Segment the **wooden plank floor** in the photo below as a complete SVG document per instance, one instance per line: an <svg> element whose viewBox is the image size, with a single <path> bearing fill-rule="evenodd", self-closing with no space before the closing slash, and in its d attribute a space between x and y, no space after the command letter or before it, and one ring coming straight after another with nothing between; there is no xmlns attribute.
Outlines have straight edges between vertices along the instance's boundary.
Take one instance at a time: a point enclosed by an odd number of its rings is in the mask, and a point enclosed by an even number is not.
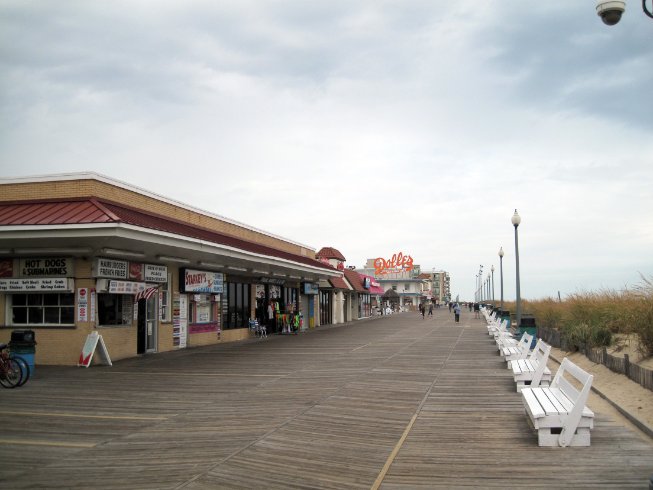
<svg viewBox="0 0 653 490"><path fill-rule="evenodd" d="M21 389L0 391L0 483L7 488L149 488L164 489L264 488L303 489L384 488L647 488L648 475L653 474L653 441L647 441L597 411L590 448L538 448L536 436L528 427L520 397L481 320L464 311L460 324L454 324L448 310L436 310L433 320L409 313L319 329L309 333L193 349L116 362L113 367L69 368L37 366L37 376Z"/></svg>

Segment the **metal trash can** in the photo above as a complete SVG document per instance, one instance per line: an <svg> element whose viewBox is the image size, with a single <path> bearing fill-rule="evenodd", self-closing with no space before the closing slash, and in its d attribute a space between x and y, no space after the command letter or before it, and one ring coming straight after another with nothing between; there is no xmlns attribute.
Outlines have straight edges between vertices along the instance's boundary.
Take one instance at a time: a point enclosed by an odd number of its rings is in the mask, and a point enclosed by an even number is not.
<svg viewBox="0 0 653 490"><path fill-rule="evenodd" d="M507 322L508 330L511 326L511 322L510 311L506 310L499 310L499 317Z"/></svg>
<svg viewBox="0 0 653 490"><path fill-rule="evenodd" d="M30 330L16 330L11 332L11 339L8 345L11 353L23 358L29 366L31 375L33 375L35 366L35 346L36 344L34 331Z"/></svg>
<svg viewBox="0 0 653 490"><path fill-rule="evenodd" d="M531 314L522 314L521 320L521 324L518 326L519 336L523 335L524 332L526 332L533 336L533 339L530 348L534 348L534 347L537 342L537 332L536 321L535 317Z"/></svg>

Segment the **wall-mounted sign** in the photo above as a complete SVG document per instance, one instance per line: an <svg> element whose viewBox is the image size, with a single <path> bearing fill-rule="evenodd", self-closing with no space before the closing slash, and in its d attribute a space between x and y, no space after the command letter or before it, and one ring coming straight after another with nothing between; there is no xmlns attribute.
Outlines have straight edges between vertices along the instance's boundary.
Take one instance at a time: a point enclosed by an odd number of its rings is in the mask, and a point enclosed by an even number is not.
<svg viewBox="0 0 653 490"><path fill-rule="evenodd" d="M149 282L163 283L167 282L167 277L168 271L167 266L163 265L144 264L144 281Z"/></svg>
<svg viewBox="0 0 653 490"><path fill-rule="evenodd" d="M307 295L315 295L319 293L319 289L318 284L314 283L310 283L306 282L307 283L303 283L303 293Z"/></svg>
<svg viewBox="0 0 653 490"><path fill-rule="evenodd" d="M102 277L118 279L128 279L129 263L126 261L101 258L97 258L93 264L93 273L94 277Z"/></svg>
<svg viewBox="0 0 653 490"><path fill-rule="evenodd" d="M374 259L375 274L377 275L393 273L407 272L413 270L413 258L408 255L404 256L401 252L397 254L393 254L392 258L387 260L381 257Z"/></svg>
<svg viewBox="0 0 653 490"><path fill-rule="evenodd" d="M77 322L87 322L89 317L88 313L89 293L89 288L78 288L77 293Z"/></svg>
<svg viewBox="0 0 653 490"><path fill-rule="evenodd" d="M286 282L285 281L284 279L274 278L265 277L261 277L259 280L260 283L265 284L271 284L282 285Z"/></svg>
<svg viewBox="0 0 653 490"><path fill-rule="evenodd" d="M23 277L58 277L73 276L73 258L58 258L38 258L20 259L19 264L19 275Z"/></svg>
<svg viewBox="0 0 653 490"><path fill-rule="evenodd" d="M180 271L180 292L209 293L219 294L223 293L224 281L224 277L223 273L207 271L201 271L182 268Z"/></svg>
<svg viewBox="0 0 653 490"><path fill-rule="evenodd" d="M9 292L14 291L63 291L72 292L74 288L74 280L69 278L14 278L12 279L0 279L0 291L5 291Z"/></svg>

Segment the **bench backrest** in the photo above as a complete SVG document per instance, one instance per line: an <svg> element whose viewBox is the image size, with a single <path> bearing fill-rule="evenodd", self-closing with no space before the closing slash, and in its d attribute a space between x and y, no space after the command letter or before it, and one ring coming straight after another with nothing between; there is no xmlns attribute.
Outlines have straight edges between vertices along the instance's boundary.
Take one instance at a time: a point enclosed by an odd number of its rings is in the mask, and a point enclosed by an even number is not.
<svg viewBox="0 0 653 490"><path fill-rule="evenodd" d="M503 334L508 333L508 328L507 321L504 319L499 323L494 332L495 336L497 336Z"/></svg>
<svg viewBox="0 0 653 490"><path fill-rule="evenodd" d="M528 358L531 362L532 361L539 363L543 362L545 365L547 361L552 347L540 339L539 338L534 348L530 354Z"/></svg>
<svg viewBox="0 0 653 490"><path fill-rule="evenodd" d="M529 360L533 362L536 366L531 383L532 386L539 386L545 371L551 348L551 346L547 344L540 339L538 339L535 347L529 356Z"/></svg>
<svg viewBox="0 0 653 490"><path fill-rule="evenodd" d="M587 400L593 379L593 375L591 375L576 365L565 356L551 384L551 388L559 388L575 405L582 404L583 407ZM565 376L566 375L576 380L580 384L581 388L579 391Z"/></svg>
<svg viewBox="0 0 653 490"><path fill-rule="evenodd" d="M519 350L522 354L527 354L530 350L530 346L532 342L533 338L533 336L527 332L524 332L517 346Z"/></svg>

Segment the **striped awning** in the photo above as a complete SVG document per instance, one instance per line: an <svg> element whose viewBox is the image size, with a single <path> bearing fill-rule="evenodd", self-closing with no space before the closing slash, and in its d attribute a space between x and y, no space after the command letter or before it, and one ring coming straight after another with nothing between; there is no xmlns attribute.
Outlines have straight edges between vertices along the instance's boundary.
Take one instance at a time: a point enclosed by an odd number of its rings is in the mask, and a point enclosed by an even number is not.
<svg viewBox="0 0 653 490"><path fill-rule="evenodd" d="M158 292L158 287L150 287L138 292L135 296L135 302L139 301L141 299L148 299Z"/></svg>

